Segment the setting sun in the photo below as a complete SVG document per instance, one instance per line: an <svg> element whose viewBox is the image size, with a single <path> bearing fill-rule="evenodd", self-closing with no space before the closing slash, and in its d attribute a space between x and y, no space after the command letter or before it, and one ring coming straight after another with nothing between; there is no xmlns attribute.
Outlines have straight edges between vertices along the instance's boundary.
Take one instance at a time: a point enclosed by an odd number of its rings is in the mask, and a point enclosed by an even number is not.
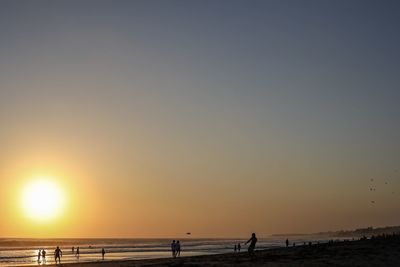
<svg viewBox="0 0 400 267"><path fill-rule="evenodd" d="M59 186L55 183L51 181L47 180L36 180L26 185L23 191L22 196L22 205L24 213L27 217L40 221L48 220L59 216L62 210L64 203L64 195L62 191Z"/></svg>

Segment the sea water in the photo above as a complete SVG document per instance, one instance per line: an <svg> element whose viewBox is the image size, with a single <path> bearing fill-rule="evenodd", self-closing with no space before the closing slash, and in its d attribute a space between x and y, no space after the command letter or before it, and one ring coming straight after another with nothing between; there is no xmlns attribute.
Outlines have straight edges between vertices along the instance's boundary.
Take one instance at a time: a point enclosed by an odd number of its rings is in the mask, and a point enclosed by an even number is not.
<svg viewBox="0 0 400 267"><path fill-rule="evenodd" d="M105 261L120 260L149 259L154 258L166 258L172 256L170 246L172 239L12 239L0 238L0 266L24 266L35 265L54 264L54 250L58 245L62 251L62 263L85 262L103 261L101 251L103 247L106 250ZM243 252L248 248L243 243L247 241L243 239L180 239L181 247L181 256L206 255L233 252L235 244L241 243ZM257 245L257 249L266 249L285 246L285 237L271 237L269 238L259 238ZM327 238L307 236L289 238L291 242L301 245L305 242L326 242ZM41 258L38 262L38 250L46 250L46 262ZM76 247L80 248L79 258L76 254ZM75 248L74 253L71 247Z"/></svg>

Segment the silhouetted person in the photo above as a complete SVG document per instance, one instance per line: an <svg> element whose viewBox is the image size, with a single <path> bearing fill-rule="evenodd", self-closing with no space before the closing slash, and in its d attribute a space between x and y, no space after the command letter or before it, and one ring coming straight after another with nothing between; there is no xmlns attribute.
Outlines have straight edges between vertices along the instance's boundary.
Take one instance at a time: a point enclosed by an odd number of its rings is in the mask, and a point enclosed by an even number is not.
<svg viewBox="0 0 400 267"><path fill-rule="evenodd" d="M296 245L295 241L293 244L293 247L297 246Z"/></svg>
<svg viewBox="0 0 400 267"><path fill-rule="evenodd" d="M236 254L237 250L237 245L235 243L234 247L234 251Z"/></svg>
<svg viewBox="0 0 400 267"><path fill-rule="evenodd" d="M43 248L42 253L42 262L45 263L46 263L46 252Z"/></svg>
<svg viewBox="0 0 400 267"><path fill-rule="evenodd" d="M290 240L286 239L286 247L290 246L289 245L289 241Z"/></svg>
<svg viewBox="0 0 400 267"><path fill-rule="evenodd" d="M180 256L181 249L181 245L179 239L176 244L176 256Z"/></svg>
<svg viewBox="0 0 400 267"><path fill-rule="evenodd" d="M238 252L240 252L241 248L241 246L239 242L237 246Z"/></svg>
<svg viewBox="0 0 400 267"><path fill-rule="evenodd" d="M102 250L102 258L104 261L105 252L106 254L104 247Z"/></svg>
<svg viewBox="0 0 400 267"><path fill-rule="evenodd" d="M76 257L79 258L80 256L80 249L81 248L77 247L76 252Z"/></svg>
<svg viewBox="0 0 400 267"><path fill-rule="evenodd" d="M256 234L254 233L252 233L252 237L244 244L246 244L250 242L250 246L248 248L249 255L252 256L254 255L254 251L257 241Z"/></svg>
<svg viewBox="0 0 400 267"><path fill-rule="evenodd" d="M72 255L75 251L74 245L71 250L72 251Z"/></svg>
<svg viewBox="0 0 400 267"><path fill-rule="evenodd" d="M176 256L176 244L174 239L171 244L172 257L175 258Z"/></svg>
<svg viewBox="0 0 400 267"><path fill-rule="evenodd" d="M40 263L41 251L40 249L38 252L37 258L37 262Z"/></svg>
<svg viewBox="0 0 400 267"><path fill-rule="evenodd" d="M58 262L61 264L61 259L62 253L61 249L57 246L57 248L56 248L54 253L55 261L56 265L57 264L57 260L58 258Z"/></svg>

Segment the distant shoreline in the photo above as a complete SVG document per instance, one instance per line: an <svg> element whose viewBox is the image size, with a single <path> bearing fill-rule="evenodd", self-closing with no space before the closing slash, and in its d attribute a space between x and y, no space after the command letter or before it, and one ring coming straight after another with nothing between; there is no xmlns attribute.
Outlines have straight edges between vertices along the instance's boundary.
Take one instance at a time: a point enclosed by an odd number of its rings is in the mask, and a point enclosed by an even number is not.
<svg viewBox="0 0 400 267"><path fill-rule="evenodd" d="M293 236L291 237L300 236L316 236L339 237L357 237L377 235L385 234L400 233L400 226L386 226L384 227L373 227L359 228L352 230L327 231L308 234L301 233L279 234L272 234L271 237L288 237Z"/></svg>
<svg viewBox="0 0 400 267"><path fill-rule="evenodd" d="M147 266L217 266L313 266L394 266L400 266L400 235L385 235L374 238L354 241L342 241L338 242L308 245L284 248L276 248L256 251L255 258L250 257L247 252L185 257L173 259L169 258L157 259L104 261L80 263L75 263L61 264L65 267L108 267L117 266L121 267L134 266L138 267ZM48 265L50 267L60 266L62 265L52 265Z"/></svg>

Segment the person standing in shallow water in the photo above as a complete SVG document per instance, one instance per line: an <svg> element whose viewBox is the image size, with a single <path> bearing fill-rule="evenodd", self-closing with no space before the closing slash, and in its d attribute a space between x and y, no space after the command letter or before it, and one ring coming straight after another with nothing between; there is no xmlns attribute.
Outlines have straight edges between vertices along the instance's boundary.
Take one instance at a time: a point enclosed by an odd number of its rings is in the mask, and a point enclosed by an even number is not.
<svg viewBox="0 0 400 267"><path fill-rule="evenodd" d="M241 248L241 246L239 242L237 246L238 252L240 252Z"/></svg>
<svg viewBox="0 0 400 267"><path fill-rule="evenodd" d="M41 251L41 250L38 251L37 262L40 263Z"/></svg>
<svg viewBox="0 0 400 267"><path fill-rule="evenodd" d="M254 233L252 233L252 237L244 244L248 244L250 241L250 244L248 250L250 256L253 256L254 255L254 251L257 241L256 234Z"/></svg>
<svg viewBox="0 0 400 267"><path fill-rule="evenodd" d="M174 239L171 244L172 257L175 258L176 256L176 244Z"/></svg>
<svg viewBox="0 0 400 267"><path fill-rule="evenodd" d="M61 249L57 246L57 247L54 253L55 261L56 265L57 263L57 261L58 259L58 263L61 264L61 259L62 253Z"/></svg>
<svg viewBox="0 0 400 267"><path fill-rule="evenodd" d="M46 263L46 252L43 248L42 250L42 262L45 263Z"/></svg>
<svg viewBox="0 0 400 267"><path fill-rule="evenodd" d="M285 244L286 242L286 247L290 246L289 245L289 240L287 238L286 240Z"/></svg>
<svg viewBox="0 0 400 267"><path fill-rule="evenodd" d="M179 239L176 243L176 256L180 256L181 249L181 245Z"/></svg>
<svg viewBox="0 0 400 267"><path fill-rule="evenodd" d="M102 250L102 258L104 261L105 252L106 254L104 247Z"/></svg>

